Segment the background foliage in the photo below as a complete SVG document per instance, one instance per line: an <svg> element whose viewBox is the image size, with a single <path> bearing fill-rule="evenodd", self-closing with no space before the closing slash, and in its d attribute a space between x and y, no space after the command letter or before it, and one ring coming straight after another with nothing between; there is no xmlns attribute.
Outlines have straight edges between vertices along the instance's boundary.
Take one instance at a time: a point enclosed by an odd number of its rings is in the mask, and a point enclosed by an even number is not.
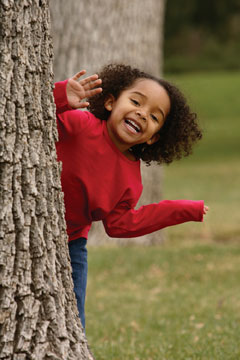
<svg viewBox="0 0 240 360"><path fill-rule="evenodd" d="M240 56L240 4L239 0L213 0L209 1L195 0L186 0L182 1L174 0L167 0L166 5L165 28L165 47L164 52L165 72L180 72L206 70L217 70L222 69L229 70L240 69L240 64L239 60Z"/></svg>

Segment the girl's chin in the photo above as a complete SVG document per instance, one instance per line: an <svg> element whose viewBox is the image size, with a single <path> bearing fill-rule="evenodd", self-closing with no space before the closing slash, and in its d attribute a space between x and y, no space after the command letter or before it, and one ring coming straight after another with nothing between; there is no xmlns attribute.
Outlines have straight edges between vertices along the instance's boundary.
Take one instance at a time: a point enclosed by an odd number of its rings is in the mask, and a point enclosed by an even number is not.
<svg viewBox="0 0 240 360"><path fill-rule="evenodd" d="M126 141L133 142L137 141L140 138L141 134L140 132L136 132L132 129L127 127L128 126L125 126L122 133L123 138L125 138L128 140Z"/></svg>
<svg viewBox="0 0 240 360"><path fill-rule="evenodd" d="M131 148L131 147L140 143L141 143L140 138L140 133L133 133L129 131L124 127L125 128L121 128L119 132L118 130L115 134L115 138L117 141L117 143L121 144L120 146L122 147Z"/></svg>

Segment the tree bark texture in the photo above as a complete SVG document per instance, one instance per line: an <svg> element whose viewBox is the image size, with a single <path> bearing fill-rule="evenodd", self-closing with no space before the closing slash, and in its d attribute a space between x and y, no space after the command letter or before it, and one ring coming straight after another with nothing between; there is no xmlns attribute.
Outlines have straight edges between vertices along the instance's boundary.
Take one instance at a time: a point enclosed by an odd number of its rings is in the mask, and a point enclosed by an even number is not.
<svg viewBox="0 0 240 360"><path fill-rule="evenodd" d="M60 181L60 168L56 161L55 142L57 135L55 120L55 108L52 95L53 76L52 71L52 41L50 35L50 24L49 5L47 0L0 0L1 42L0 47L0 219L0 359L9 360L35 360L50 359L59 360L92 359L78 316L72 282L65 227L63 200Z"/></svg>
<svg viewBox="0 0 240 360"><path fill-rule="evenodd" d="M58 0L50 2L52 21L52 31L54 42L54 67L55 81L62 80L72 75L82 69L86 69L88 74L94 73L103 66L111 62L121 62L138 67L157 76L161 75L162 57L163 27L165 0L95 0L91 1L87 0L78 1L74 0ZM139 205L155 202L161 200L162 178L162 170L159 166L153 165L147 169L143 164L142 171L144 190ZM100 244L117 240L108 238L103 229L102 224L98 222L93 224L89 238L89 244ZM163 238L162 232L158 232L134 239L118 239L118 243L125 244L134 243L151 244L161 242Z"/></svg>

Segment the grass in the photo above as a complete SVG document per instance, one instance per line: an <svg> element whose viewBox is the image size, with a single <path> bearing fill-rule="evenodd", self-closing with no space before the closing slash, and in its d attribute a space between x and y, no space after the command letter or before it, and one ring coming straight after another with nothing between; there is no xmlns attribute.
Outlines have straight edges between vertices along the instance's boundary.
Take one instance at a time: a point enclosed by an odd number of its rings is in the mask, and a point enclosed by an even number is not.
<svg viewBox="0 0 240 360"><path fill-rule="evenodd" d="M230 158L239 159L240 143L240 103L238 93L240 78L240 72L222 73L205 73L186 75L180 75L174 78L170 76L168 78L181 87L188 98L189 98L193 108L197 113L204 131L204 139L196 149L193 156L188 159L192 164L195 160L208 161L221 161Z"/></svg>
<svg viewBox="0 0 240 360"><path fill-rule="evenodd" d="M208 360L240 359L239 329L240 325L239 265L240 257L240 248L235 244L228 245L220 244L217 247L213 244L196 244L185 242L178 244L172 242L161 246L149 248L138 247L90 249L90 261L89 266L91 270L88 286L87 315L87 336L97 359L132 360L143 359L191 360L195 359Z"/></svg>
<svg viewBox="0 0 240 360"><path fill-rule="evenodd" d="M219 241L240 240L240 214L239 210L240 196L239 186L240 180L240 104L237 91L240 81L240 72L236 73L206 73L181 76L171 79L182 88L190 99L193 109L197 112L204 131L204 137L195 150L193 156L175 163L165 168L164 194L165 198L179 198L204 199L211 209L204 224L186 224L167 230L170 237L196 237L212 239Z"/></svg>
<svg viewBox="0 0 240 360"><path fill-rule="evenodd" d="M240 104L237 90L240 83L240 73L222 73L181 75L173 80L183 87L200 118L205 131L204 139L196 149L193 156L171 165L164 170L164 198L178 198L203 199L211 207L204 223L189 223L170 228L166 231L168 240L163 245L148 248L140 247L106 247L89 249L89 276L87 300L87 337L97 360L236 360L240 359L240 344L239 340L240 320L239 269L240 255L240 214L239 210L240 196L239 186L240 180Z"/></svg>

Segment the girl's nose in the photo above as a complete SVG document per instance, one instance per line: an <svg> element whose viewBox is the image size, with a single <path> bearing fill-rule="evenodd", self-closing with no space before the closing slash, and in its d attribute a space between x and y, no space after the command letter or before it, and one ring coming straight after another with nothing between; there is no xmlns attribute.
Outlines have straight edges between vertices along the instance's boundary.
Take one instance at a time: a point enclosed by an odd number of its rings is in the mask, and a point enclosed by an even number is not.
<svg viewBox="0 0 240 360"><path fill-rule="evenodd" d="M147 119L146 114L143 110L139 110L139 108L136 112L136 113L139 117L145 121L146 121L146 117Z"/></svg>

